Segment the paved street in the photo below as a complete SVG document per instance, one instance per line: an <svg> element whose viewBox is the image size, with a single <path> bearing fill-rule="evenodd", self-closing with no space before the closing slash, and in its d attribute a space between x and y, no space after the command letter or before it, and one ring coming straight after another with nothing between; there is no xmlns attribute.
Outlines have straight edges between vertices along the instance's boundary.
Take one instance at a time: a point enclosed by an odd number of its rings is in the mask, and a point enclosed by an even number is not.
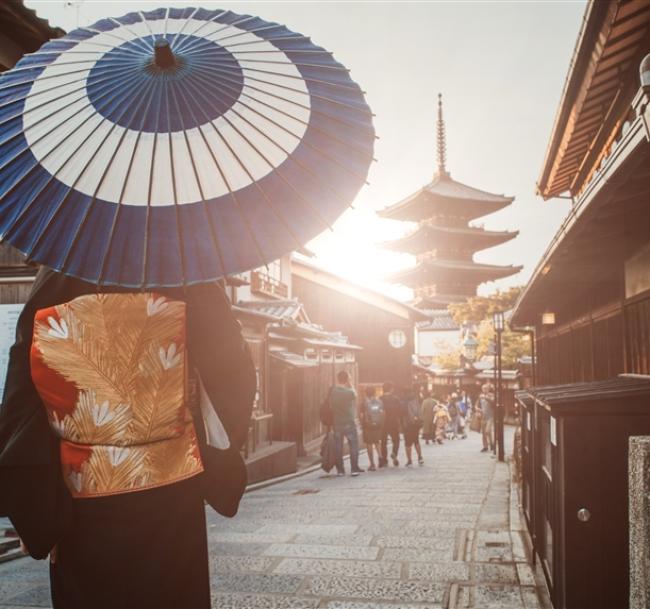
<svg viewBox="0 0 650 609"><path fill-rule="evenodd" d="M495 608L530 609L539 607L532 572L525 560L515 502L510 500L510 467L481 452L479 435L471 432L467 440L451 441L442 446L424 446L426 466L368 472L357 478L325 477L318 471L247 494L238 517L230 521L208 513L214 607L221 609L297 609L318 608L336 609ZM25 558L0 565L0 607L49 607L46 565Z"/></svg>

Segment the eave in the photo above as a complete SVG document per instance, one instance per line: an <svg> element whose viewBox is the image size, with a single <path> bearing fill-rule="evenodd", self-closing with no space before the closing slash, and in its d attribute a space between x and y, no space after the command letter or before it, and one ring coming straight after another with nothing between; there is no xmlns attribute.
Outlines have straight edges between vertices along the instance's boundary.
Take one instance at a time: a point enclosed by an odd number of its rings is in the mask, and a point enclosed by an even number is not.
<svg viewBox="0 0 650 609"><path fill-rule="evenodd" d="M452 280L458 283L481 283L506 277L515 274L524 267L518 266L503 266L484 264L468 261L432 260L427 260L411 268L392 274L387 280L394 283L398 283L412 287L438 282L442 280L446 282Z"/></svg>
<svg viewBox="0 0 650 609"><path fill-rule="evenodd" d="M417 254L443 247L455 247L472 253L493 247L513 239L518 235L519 231L510 232L504 231L489 231L476 227L469 227L457 228L423 224L413 232L401 238L380 244L382 248L394 251Z"/></svg>
<svg viewBox="0 0 650 609"><path fill-rule="evenodd" d="M511 204L514 198L495 194L480 190L453 180L447 174L436 176L433 181L415 193L376 213L383 218L404 221L421 221L438 214L453 215L470 220L490 214Z"/></svg>
<svg viewBox="0 0 650 609"><path fill-rule="evenodd" d="M611 143L612 134L624 119L632 96L638 85L638 69L641 59L650 49L650 3L645 0L614 0L610 1L593 1L588 4L569 69L538 184L538 192L546 199L568 192L573 196L579 195L595 171L603 152Z"/></svg>
<svg viewBox="0 0 650 609"><path fill-rule="evenodd" d="M532 326L539 323L542 312L551 305L556 309L564 304L566 299L580 297L580 291L600 283L620 272L626 257L650 235L647 197L650 187L647 169L650 165L650 94L640 89L633 103L636 117L587 185L552 240L516 304L512 319L514 326Z"/></svg>

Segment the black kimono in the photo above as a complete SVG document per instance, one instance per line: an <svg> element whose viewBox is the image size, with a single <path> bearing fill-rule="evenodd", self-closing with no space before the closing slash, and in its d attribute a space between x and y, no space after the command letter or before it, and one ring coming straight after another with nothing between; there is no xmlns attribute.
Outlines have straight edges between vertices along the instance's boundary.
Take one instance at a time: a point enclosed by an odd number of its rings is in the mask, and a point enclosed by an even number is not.
<svg viewBox="0 0 650 609"><path fill-rule="evenodd" d="M222 288L216 284L155 291L172 299L187 303L187 352L230 439L230 449L218 450L206 445L201 421L195 421L204 472L187 480L156 488L105 497L73 499L62 478L58 439L51 430L44 405L33 384L29 365L35 312L100 290L93 285L43 268L38 275L18 323L16 343L12 347L0 419L0 515L8 515L32 557L42 559L56 546L56 561L50 566L54 608L131 607L210 607L210 599L204 507L204 499L223 515L234 516L246 484L246 472L239 450L246 437L256 385L255 369L249 352ZM103 293L128 292L126 288L101 288Z"/></svg>

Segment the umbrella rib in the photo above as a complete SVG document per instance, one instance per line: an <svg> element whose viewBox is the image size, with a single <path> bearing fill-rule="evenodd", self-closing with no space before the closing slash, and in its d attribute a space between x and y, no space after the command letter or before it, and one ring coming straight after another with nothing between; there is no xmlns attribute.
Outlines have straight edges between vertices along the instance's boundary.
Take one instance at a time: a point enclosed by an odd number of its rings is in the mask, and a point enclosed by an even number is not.
<svg viewBox="0 0 650 609"><path fill-rule="evenodd" d="M209 36L213 36L223 31L233 27L236 27L241 24L256 19L256 16L243 16L242 19L237 20L232 23L225 24L220 28L211 33L210 35L202 38L205 40L211 40ZM190 42L184 47L181 49L185 52L187 52L195 46L199 41L195 40Z"/></svg>
<svg viewBox="0 0 650 609"><path fill-rule="evenodd" d="M77 88L62 94L57 97L52 98L33 106L26 111L20 111L16 114L0 121L0 125L5 124L11 120L27 114L32 111L43 107L49 104L76 93L86 90L86 77L67 82L67 83L32 93L28 92L22 97L17 97L6 103L0 103L0 109L16 103L22 102L29 98L35 98L40 95L53 91L60 87L72 85L80 82L84 84ZM112 76L95 80L96 84L107 82L111 82ZM81 97L73 101L77 101L83 97ZM38 124L39 121L32 124Z"/></svg>
<svg viewBox="0 0 650 609"><path fill-rule="evenodd" d="M101 146L100 144L95 150L84 168L75 179L72 184L68 186L68 190L63 198L59 202L56 207L47 220L47 223L45 227L25 254L28 258L31 257L31 253L39 246L46 232L52 221L58 214L67 200L69 196L74 190L81 177L85 172L90 163L95 157ZM103 117L86 137L86 141L98 130L100 126L106 122L111 122ZM61 166L57 172L58 173L74 156L79 151L77 147ZM112 123L111 132L116 123ZM90 118L97 115L92 115L87 118ZM56 177L55 173L52 177Z"/></svg>
<svg viewBox="0 0 650 609"><path fill-rule="evenodd" d="M97 199L97 195L104 182L105 178L126 135L134 121L135 116L142 105L147 91L151 89L153 82L149 81L147 88L139 97L139 101L131 116L128 125L123 129L118 141L104 169L87 207L76 229L73 237L70 241L68 248L61 266L61 271L64 273L69 263L69 258L74 250L74 246L78 237L86 222L91 210ZM109 137L114 131L117 123L113 122L111 127L97 147L95 151L89 160L84 171L88 167ZM132 109L126 106L116 121L119 121Z"/></svg>
<svg viewBox="0 0 650 609"><path fill-rule="evenodd" d="M34 193L30 200L23 208L16 218L13 225L6 232L2 237L4 237L14 231L18 223L31 207L35 201L45 189L50 182L55 179L57 174L51 174L47 181L38 192ZM20 182L35 169L41 166L41 163L37 161L34 165L20 176L16 180L5 193L2 197L4 199L9 193L13 191ZM95 115L92 113L77 126L77 130ZM65 166L76 152L76 149L62 164L58 171ZM61 140L60 144L69 138L73 133L72 131ZM29 146L15 156L13 160L29 149ZM52 149L41 160L50 155L56 149ZM51 130L48 134L53 130L57 128L65 122L65 120ZM3 167L7 165L7 162Z"/></svg>
<svg viewBox="0 0 650 609"><path fill-rule="evenodd" d="M152 50L145 46L139 45L140 37L133 39L124 38L114 33L114 29L103 32L99 30L94 29L90 27L86 27L84 28L80 28L94 33L97 35L101 34L106 35L121 41L123 43L133 43L135 47L140 47L144 52L149 52ZM123 26L117 22L121 28Z"/></svg>
<svg viewBox="0 0 650 609"><path fill-rule="evenodd" d="M262 70L258 68L246 67L242 67L242 69L252 72L257 72L273 76L277 76L309 83L321 84L334 87L336 88L360 92L360 88L349 85L346 85L324 80L317 79L268 70ZM201 66L203 70L219 70L213 64L201 61L202 60L194 60L193 62L197 65ZM250 78L246 74L244 78ZM284 64L288 66L293 64ZM299 92L306 93L303 91L298 91ZM348 106L353 108L355 106Z"/></svg>
<svg viewBox="0 0 650 609"><path fill-rule="evenodd" d="M173 38L170 44L171 49L173 50L177 40L179 36L183 33L189 22L194 16L198 12L199 8L198 7L193 9L193 12L189 16L185 18L185 21L179 30L175 33Z"/></svg>
<svg viewBox="0 0 650 609"><path fill-rule="evenodd" d="M315 179L321 183L336 196L336 198L349 205L349 202L328 183L323 181L321 177L314 174L311 170L306 167L285 149L245 118L235 111L233 111L236 115L247 123L278 148L295 162L298 166ZM247 141L252 148L275 170L275 168L258 149L229 122L234 130L238 132L243 139ZM354 176L358 177L365 182L366 180L365 176ZM211 123L218 133L218 129L211 120ZM300 140L313 149L313 147L308 145L304 140ZM222 117L226 120L226 117ZM317 149L316 151L320 153Z"/></svg>
<svg viewBox="0 0 650 609"><path fill-rule="evenodd" d="M223 256L212 220L208 212L205 194L199 177L195 159L189 141L186 130L182 129L185 141L189 154L196 183L201 197L202 207L207 220L214 248L218 258L222 276L226 276L226 269ZM180 108L177 98L172 88L172 96L177 110L180 115ZM189 103L187 107L194 122L196 123L196 119ZM209 148L206 141L206 146ZM198 131L201 132L200 128Z"/></svg>
<svg viewBox="0 0 650 609"><path fill-rule="evenodd" d="M215 22L229 11L227 10L223 10L213 18L206 20L204 20L200 26L194 30L187 36L194 36L202 29L207 25ZM179 45L176 50L176 52L180 52L183 48L183 47L187 40L183 40Z"/></svg>
<svg viewBox="0 0 650 609"><path fill-rule="evenodd" d="M106 267L113 244L114 238L114 232L124 204L123 203L124 194L130 177L136 153L138 149L143 131L142 128L144 124L145 117L149 115L149 110L151 106L154 95L150 93L147 103L147 105L141 119L140 126L136 135L125 177L121 187L120 193L111 225L109 241L104 252L98 278L98 285L102 285L104 276L106 271ZM153 80L151 84L151 90L156 85Z"/></svg>
<svg viewBox="0 0 650 609"><path fill-rule="evenodd" d="M307 36L297 34L292 36L283 36L275 38L258 38L254 40L246 42L238 42L231 44L219 45L227 50L235 47L252 45L264 43L272 43L285 41L304 40L309 40L311 39ZM209 41L218 43L226 38L213 41ZM296 52L291 49L281 52ZM207 36L205 40L209 40ZM261 53L265 51L257 51Z"/></svg>
<svg viewBox="0 0 650 609"><path fill-rule="evenodd" d="M268 164L280 177L316 215L317 217L328 229L333 230L332 226L322 215L316 206L312 205L282 174L279 170L280 169L275 167L263 155L256 150ZM218 130L211 120L211 124L216 131ZM204 139L205 141L205 137L203 134L201 129L199 129ZM342 199L342 197L336 193L337 197L338 198ZM210 149L209 145L206 140L206 146ZM281 150L286 153L286 151L280 147ZM219 134L222 140L224 138ZM271 141L269 137L265 136Z"/></svg>
<svg viewBox="0 0 650 609"><path fill-rule="evenodd" d="M347 105L341 102L318 95L312 94L306 91L275 83L250 76L246 76L245 79L259 83L266 84L310 97L318 99L328 103L340 105ZM310 107L293 100L278 95L269 91L255 87L249 84L245 84L244 86L251 89L305 109L310 111ZM371 130L368 126L348 121L339 117L333 116L323 112L311 109L312 112L320 114L330 119L345 125L367 130ZM357 106L353 106L354 110L359 110Z"/></svg>
<svg viewBox="0 0 650 609"><path fill-rule="evenodd" d="M159 106L155 109L156 123L154 134L151 163L149 174L145 220L144 239L143 258L141 282L140 287L144 287L147 280L147 273L148 267L147 262L149 235L149 230L153 184L153 176L157 147L157 143L159 131L161 110L161 102L162 94L158 90L157 102ZM158 89L164 84L164 80L157 81ZM166 16L169 12L168 8Z"/></svg>
<svg viewBox="0 0 650 609"><path fill-rule="evenodd" d="M283 26L281 24L273 23L258 28L254 28L250 30L241 31L224 37L223 38L215 39L214 42L220 42L227 39L242 36L247 34L251 34L259 38L263 38L257 35L258 32L265 31L271 29L282 28Z"/></svg>
<svg viewBox="0 0 650 609"><path fill-rule="evenodd" d="M246 165L234 152L223 134L222 139L226 144L236 160L251 181L257 188L267 204L267 205L276 216L292 239L297 243L299 248L303 245L290 227L287 221L276 207L270 200L268 196L262 188L259 183L253 176ZM226 121L253 150L263 159L268 163L268 161L250 141L246 136L241 133L225 115L222 115L221 118ZM272 163L270 168L274 169Z"/></svg>
<svg viewBox="0 0 650 609"><path fill-rule="evenodd" d="M201 134L216 168L225 184L234 203L241 216L247 231L259 257L261 264L266 264L267 257L257 239L251 225L247 214L242 207L226 175L207 140L201 128L197 129ZM204 116L205 121L211 125L216 132L219 138L229 150L234 158L238 158L229 144L207 116L201 105L198 106Z"/></svg>
<svg viewBox="0 0 650 609"><path fill-rule="evenodd" d="M150 44L136 32L131 29L128 24L123 24L115 18L109 17L109 20L115 23L120 27L123 27L131 34L136 37L130 40L136 40L144 44L147 49L151 52L154 50L153 45Z"/></svg>
<svg viewBox="0 0 650 609"><path fill-rule="evenodd" d="M39 142L65 123L70 118L65 118L45 133L32 142L32 145ZM30 149L29 145L26 147L19 151L15 155L0 166L0 169L4 169L8 164L14 161L20 156ZM98 101L106 97L109 93L113 93L117 89L122 87L121 83L119 87L117 85L97 98ZM34 123L34 125L39 124L43 120L59 113L61 109L55 109L47 116ZM15 134L3 142L4 145L8 142L20 137L25 132L23 131ZM89 101L79 109L79 112L91 106L96 107ZM94 114L90 114L79 126L80 126L90 119ZM48 157L53 151L51 150L42 157L41 160ZM63 141L72 135L72 132L65 137Z"/></svg>
<svg viewBox="0 0 650 609"><path fill-rule="evenodd" d="M309 122L304 120L289 113L273 106L261 100L246 93L242 90L241 96L237 101L250 110L284 130L291 135L299 139L301 138L281 125L242 101L240 98L244 96L276 112L296 121L304 125L309 126ZM311 127L326 137L343 145L353 150L366 153L367 151L351 143L338 138L326 131L317 127ZM223 78L220 84L225 89L235 91L235 87L230 87L226 84L223 84ZM206 83L205 87L209 87L216 92L215 88ZM301 106L306 110L311 112L311 108L306 106Z"/></svg>
<svg viewBox="0 0 650 609"><path fill-rule="evenodd" d="M172 188L174 200L174 207L177 221L176 225L179 244L179 252L183 277L182 282L185 283L187 278L187 272L183 234L178 200L177 187L177 182L176 178L172 142L172 132L170 123L169 100L169 92L170 86L166 86L165 90L167 113L167 118L168 144L170 159L170 170L172 182Z"/></svg>
<svg viewBox="0 0 650 609"><path fill-rule="evenodd" d="M366 176L361 175L347 167L347 166L325 152L310 144L304 139L301 142L322 156L339 166L343 170L360 179L366 182ZM239 99L237 102L263 118L267 120L296 139L300 140L301 138L289 130L284 126L271 119L245 104ZM235 110L233 105L229 110L253 126L250 122L243 117L240 113ZM277 143L272 140L258 128L254 126L257 131L266 137L272 142L277 145ZM278 145L278 147L286 153L287 152ZM221 116L227 120L225 115Z"/></svg>

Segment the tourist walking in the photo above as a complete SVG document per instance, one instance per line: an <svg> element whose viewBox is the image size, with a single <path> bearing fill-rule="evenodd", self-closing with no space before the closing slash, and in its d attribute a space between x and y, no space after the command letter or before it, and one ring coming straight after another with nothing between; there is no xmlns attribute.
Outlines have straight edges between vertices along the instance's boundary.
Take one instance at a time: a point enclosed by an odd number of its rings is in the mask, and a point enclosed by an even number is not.
<svg viewBox="0 0 650 609"><path fill-rule="evenodd" d="M30 556L41 560L49 554L53 606L71 609L142 607L210 608L210 587L204 499L223 515L234 516L246 485L246 470L239 450L246 439L256 385L254 365L224 291L218 284L156 290L156 294L116 287L105 289L42 267L17 325L17 340L11 349L3 405L0 411L0 514L9 515Z"/></svg>
<svg viewBox="0 0 650 609"><path fill-rule="evenodd" d="M434 417L435 439L438 444L442 444L447 437L447 428L451 420L449 414L445 405L441 403L438 403L435 408L434 413Z"/></svg>
<svg viewBox="0 0 650 609"><path fill-rule="evenodd" d="M420 430L422 426L421 408L417 397L413 391L410 390L405 393L405 400L403 410L402 427L404 436L405 450L407 459L406 466L408 467L412 466L412 449L414 446L417 456L419 466L424 464L419 440Z"/></svg>
<svg viewBox="0 0 650 609"><path fill-rule="evenodd" d="M423 396L423 400L421 406L422 430L422 437L427 444L435 440L434 419L434 411L436 403L435 399L432 398L429 391L425 390Z"/></svg>
<svg viewBox="0 0 650 609"><path fill-rule="evenodd" d="M376 391L374 387L367 387L365 393L365 397L360 406L359 415L363 435L363 439L366 446L369 463L369 471L376 471L374 455L377 454L377 459L381 460L380 450L382 431L384 420L384 411L382 401L376 397Z"/></svg>
<svg viewBox="0 0 650 609"><path fill-rule="evenodd" d="M391 458L394 466L399 466L398 454L400 443L400 425L402 417L402 404L398 397L394 394L394 387L392 383L388 382L383 384L383 394L380 398L382 402L384 410L384 423L382 432L381 447L381 457L379 463L379 467L385 467L388 463L388 440L390 436L392 445L391 450Z"/></svg>
<svg viewBox="0 0 650 609"><path fill-rule="evenodd" d="M343 447L344 439L347 439L350 458L351 476L357 476L363 471L358 464L359 443L356 422L356 410L357 396L351 385L349 375L346 371L340 371L337 375L337 385L332 388L330 395L330 401L333 417L333 426L336 442L336 461L337 475L341 476L345 475L343 460Z"/></svg>
<svg viewBox="0 0 650 609"><path fill-rule="evenodd" d="M458 435L459 420L460 414L458 403L458 396L456 393L452 393L449 397L447 403L447 411L449 416L448 435L450 439L456 439Z"/></svg>
<svg viewBox="0 0 650 609"><path fill-rule="evenodd" d="M483 392L480 394L478 402L481 413L481 430L483 447L480 452L494 451L495 446L494 431L494 394L491 385L483 385Z"/></svg>

